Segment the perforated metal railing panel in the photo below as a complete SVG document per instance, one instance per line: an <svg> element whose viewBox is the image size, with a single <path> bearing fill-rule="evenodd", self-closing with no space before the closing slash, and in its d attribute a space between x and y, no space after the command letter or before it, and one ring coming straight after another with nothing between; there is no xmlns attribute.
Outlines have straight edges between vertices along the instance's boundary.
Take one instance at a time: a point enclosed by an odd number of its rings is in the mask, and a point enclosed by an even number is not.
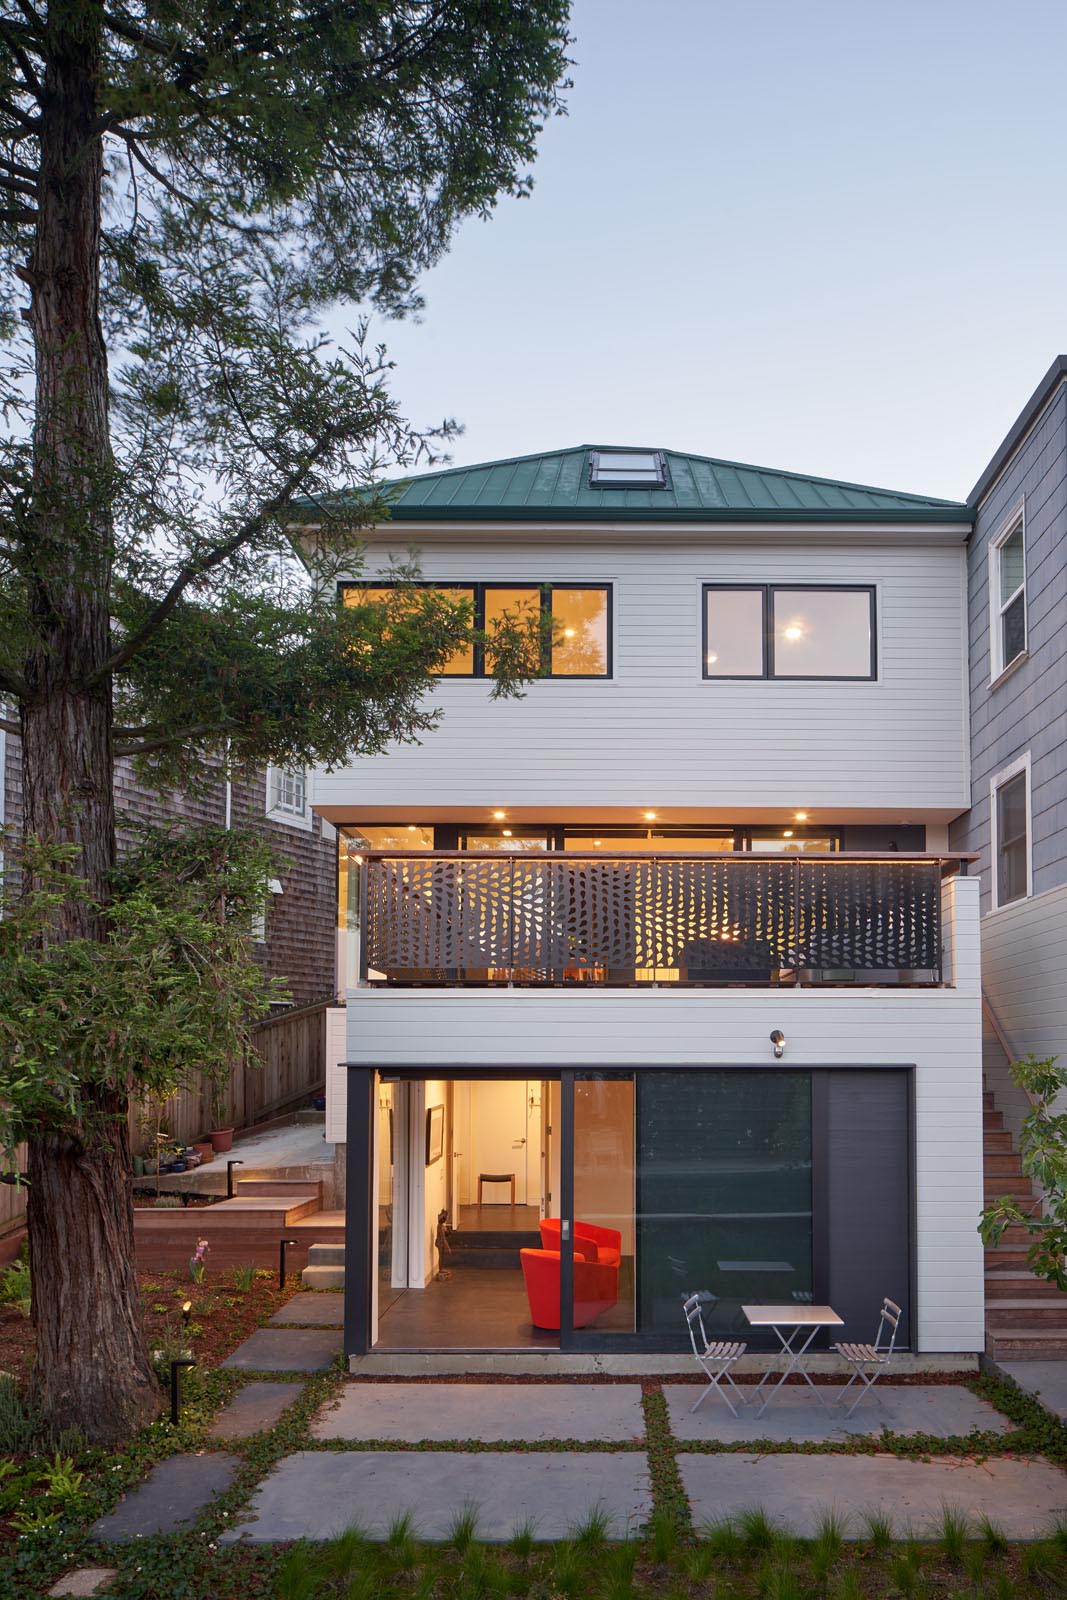
<svg viewBox="0 0 1067 1600"><path fill-rule="evenodd" d="M364 955L366 967L399 981L626 982L661 977L693 982L731 981L772 982L781 972L861 972L868 982L878 973L922 972L939 982L941 963L941 870L937 861L789 859L594 858L505 856L449 857L424 854L408 857L370 857L366 864Z"/></svg>

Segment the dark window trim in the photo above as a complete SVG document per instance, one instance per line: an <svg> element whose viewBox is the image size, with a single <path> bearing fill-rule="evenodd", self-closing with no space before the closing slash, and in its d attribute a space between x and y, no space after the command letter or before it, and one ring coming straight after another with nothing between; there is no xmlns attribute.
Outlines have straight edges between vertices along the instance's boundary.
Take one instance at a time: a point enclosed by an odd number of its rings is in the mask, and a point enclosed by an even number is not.
<svg viewBox="0 0 1067 1600"><path fill-rule="evenodd" d="M445 578L434 580L419 580L413 587L472 591L475 629L482 630L485 624L485 594L491 590L539 590L542 617L550 615L552 610L551 596L557 590L604 593L606 597L606 670L601 673L570 674L553 672L550 659L543 663L546 669L540 681L570 682L605 681L613 678L613 584L609 582L558 581L542 582L522 579L479 582ZM470 673L439 673L432 675L440 681L479 681L491 676L485 669L484 648L476 643L474 650L474 670ZM359 583L349 580L338 581L338 592L342 599L346 591L370 588L387 589L402 586L395 580L377 579L369 576Z"/></svg>
<svg viewBox="0 0 1067 1600"><path fill-rule="evenodd" d="M865 584L824 584L781 581L776 583L706 582L702 585L702 635L701 662L703 678L710 681L843 682L874 682L878 677L877 622L876 586ZM869 596L870 616L870 671L866 674L777 674L775 670L774 649L774 595L778 592L863 593ZM759 593L762 597L763 631L762 671L758 674L728 674L710 672L708 666L708 595L712 592L736 592Z"/></svg>
<svg viewBox="0 0 1067 1600"><path fill-rule="evenodd" d="M591 450L589 454L589 487L603 490L620 489L643 489L651 491L665 490L669 487L668 472L666 457L663 451L637 449ZM658 482L651 482L645 477L636 477L628 480L617 476L609 481L601 481L598 475L601 469L601 461L616 455L629 455L633 454L648 455L654 458L659 476Z"/></svg>
<svg viewBox="0 0 1067 1600"><path fill-rule="evenodd" d="M705 831L716 836L731 835L735 851L759 850L752 842L755 834L777 832L780 836L784 829L771 824L695 824L691 826L661 827L650 829L665 839L673 835L691 836ZM550 840L549 849L566 853L566 834L570 829L588 836L596 834L607 840L622 834L629 836L644 830L638 825L631 827L616 823L603 824L541 823L513 822L512 828L543 831ZM428 823L420 825L433 828L435 835L434 850L458 850L464 848L459 841L473 832L483 835L501 834L507 823ZM843 825L834 823L821 828L816 824L793 825L792 833L795 840L817 837L833 837L833 851L843 851ZM366 816L357 821L335 823L339 835L346 828L385 826L396 827L396 822L384 822L375 816ZM634 854L656 854L657 840L651 839L645 852L635 850ZM789 858L789 852L782 852L783 858ZM412 854L424 853L414 848Z"/></svg>

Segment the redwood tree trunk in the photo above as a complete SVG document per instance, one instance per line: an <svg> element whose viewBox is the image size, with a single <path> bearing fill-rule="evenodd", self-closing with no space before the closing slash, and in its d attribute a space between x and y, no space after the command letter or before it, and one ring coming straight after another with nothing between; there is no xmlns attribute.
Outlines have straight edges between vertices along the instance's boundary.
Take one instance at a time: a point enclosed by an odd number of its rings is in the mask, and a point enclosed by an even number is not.
<svg viewBox="0 0 1067 1600"><path fill-rule="evenodd" d="M34 252L25 277L30 286L37 383L34 446L32 605L35 633L24 669L29 691L22 704L26 834L75 846L73 869L88 885L85 900L63 907L49 935L52 941L103 937L97 905L106 902L115 853L111 688L108 679L92 680L109 651L109 594L113 553L107 359L98 313L103 156L98 107L101 37L99 0L52 0L48 12L48 59L40 135L41 173ZM111 1443L156 1412L161 1395L145 1351L135 1270L125 1086L104 1091L87 1086L79 1106L76 1132L42 1132L29 1141L28 1225L37 1352L33 1383L36 1399L54 1428L78 1424L93 1443Z"/></svg>

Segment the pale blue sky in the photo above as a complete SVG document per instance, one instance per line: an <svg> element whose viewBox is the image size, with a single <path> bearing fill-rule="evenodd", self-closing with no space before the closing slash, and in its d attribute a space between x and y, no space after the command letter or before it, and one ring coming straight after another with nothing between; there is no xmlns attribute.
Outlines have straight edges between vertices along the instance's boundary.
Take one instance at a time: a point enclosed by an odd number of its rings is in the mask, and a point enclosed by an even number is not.
<svg viewBox="0 0 1067 1600"><path fill-rule="evenodd" d="M1067 5L1060 0L605 0L575 0L571 112L544 132L532 200L502 202L491 222L465 224L449 257L424 280L427 307L422 323L380 327L398 364L394 389L415 423L453 413L467 426L451 453L458 464L586 442L656 445L952 497L963 497L1054 355L1067 347L1067 120L1063 106Z"/></svg>

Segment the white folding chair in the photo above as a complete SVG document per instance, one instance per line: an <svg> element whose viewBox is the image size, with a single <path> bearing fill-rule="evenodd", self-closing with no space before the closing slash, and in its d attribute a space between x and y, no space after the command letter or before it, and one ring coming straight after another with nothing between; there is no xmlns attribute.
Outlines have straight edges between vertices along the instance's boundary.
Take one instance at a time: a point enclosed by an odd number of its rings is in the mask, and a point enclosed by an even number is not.
<svg viewBox="0 0 1067 1600"><path fill-rule="evenodd" d="M833 1403L843 1403L849 1390L858 1379L864 1386L845 1414L849 1417L888 1366L892 1358L901 1314L901 1307L887 1297L883 1302L876 1337L873 1344L843 1342L832 1345L832 1349L854 1367L853 1375ZM882 1345L887 1326L890 1330L888 1344ZM864 1368L871 1368L869 1377Z"/></svg>
<svg viewBox="0 0 1067 1600"><path fill-rule="evenodd" d="M695 1358L710 1381L690 1410L691 1415L713 1390L717 1390L735 1417L738 1413L728 1394L719 1386L724 1378L729 1384L741 1405L748 1403L734 1381L729 1369L747 1350L746 1343L726 1341L709 1341L703 1321L702 1305L709 1297L696 1293L686 1298L683 1308Z"/></svg>

